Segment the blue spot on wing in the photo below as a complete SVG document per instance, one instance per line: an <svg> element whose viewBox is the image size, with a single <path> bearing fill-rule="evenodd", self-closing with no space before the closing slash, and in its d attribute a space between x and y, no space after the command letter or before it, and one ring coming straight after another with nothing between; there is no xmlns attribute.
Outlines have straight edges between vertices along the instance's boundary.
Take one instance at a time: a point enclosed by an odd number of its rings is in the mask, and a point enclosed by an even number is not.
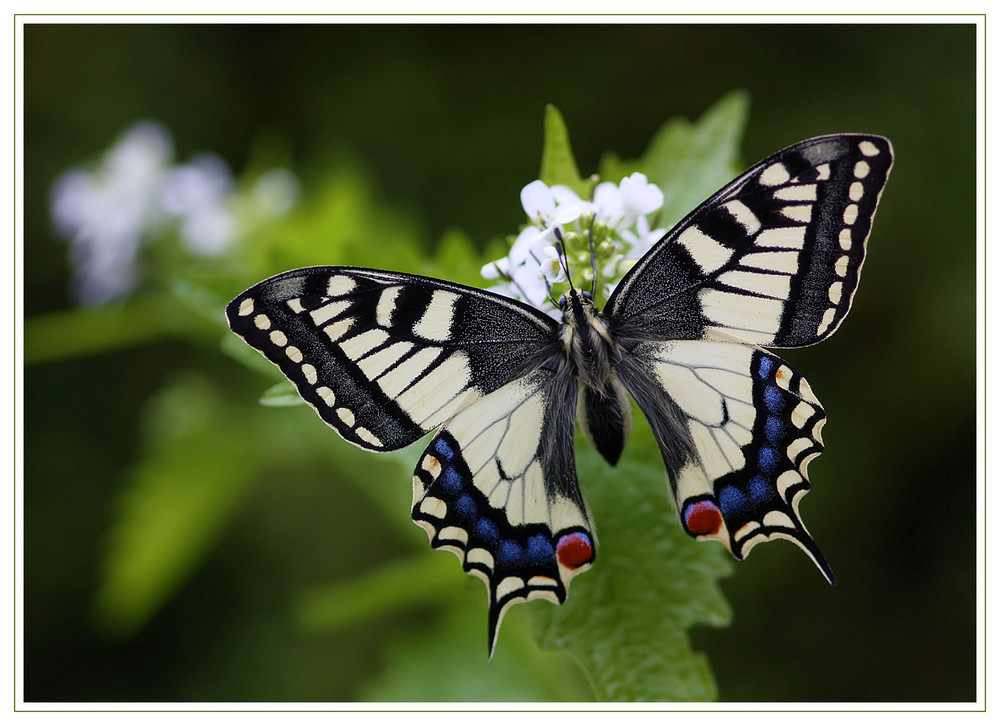
<svg viewBox="0 0 1000 726"><path fill-rule="evenodd" d="M750 497L758 503L766 501L774 496L773 488L765 477L757 475L751 478L749 482L749 491Z"/></svg>
<svg viewBox="0 0 1000 726"><path fill-rule="evenodd" d="M769 379L774 369L774 362L768 357L764 355L759 355L757 372L760 377L765 379Z"/></svg>
<svg viewBox="0 0 1000 726"><path fill-rule="evenodd" d="M763 391L763 396L764 404L769 411L773 413L779 413L784 407L784 401L780 389L774 386L766 386Z"/></svg>
<svg viewBox="0 0 1000 726"><path fill-rule="evenodd" d="M454 496L463 491L464 487L464 483L459 473L454 468L448 468L442 472L440 479L441 485L445 491Z"/></svg>
<svg viewBox="0 0 1000 726"><path fill-rule="evenodd" d="M780 460L777 450L769 446L763 446L758 453L758 466L762 472L768 473L774 470L777 466Z"/></svg>
<svg viewBox="0 0 1000 726"><path fill-rule="evenodd" d="M737 487L730 485L722 489L719 493L718 498L720 508L727 521L731 518L745 518L749 510L749 502L743 494Z"/></svg>
<svg viewBox="0 0 1000 726"><path fill-rule="evenodd" d="M779 417L772 415L768 415L764 424L764 430L767 440L771 443L776 444L780 442L784 433L784 425L782 421Z"/></svg>
<svg viewBox="0 0 1000 726"><path fill-rule="evenodd" d="M541 565L548 564L555 557L555 551L549 538L544 535L536 534L529 538L527 544L527 558L532 565Z"/></svg>
<svg viewBox="0 0 1000 726"><path fill-rule="evenodd" d="M499 531L496 525L488 519L484 518L480 518L476 523L475 528L475 535L479 538L486 544L491 546L495 544L499 537Z"/></svg>
<svg viewBox="0 0 1000 726"><path fill-rule="evenodd" d="M445 441L443 437L438 437L434 443L435 450L443 460L449 461L454 457L454 453L447 441Z"/></svg>
<svg viewBox="0 0 1000 726"><path fill-rule="evenodd" d="M502 540L497 550L497 565L500 567L515 568L521 565L524 556L524 552L520 544L513 540Z"/></svg>
<svg viewBox="0 0 1000 726"><path fill-rule="evenodd" d="M464 523L470 523L476 520L478 513L478 508L472 497L467 494L462 494L455 503L455 512L459 519Z"/></svg>

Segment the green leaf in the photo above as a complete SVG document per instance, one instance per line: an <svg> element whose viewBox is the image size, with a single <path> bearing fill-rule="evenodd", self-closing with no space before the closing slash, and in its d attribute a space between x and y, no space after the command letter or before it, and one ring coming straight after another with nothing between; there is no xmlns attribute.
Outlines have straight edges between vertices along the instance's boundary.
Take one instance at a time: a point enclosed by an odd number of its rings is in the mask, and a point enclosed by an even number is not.
<svg viewBox="0 0 1000 726"><path fill-rule="evenodd" d="M544 144L539 179L549 186L560 184L566 186L574 191L582 198L588 198L593 183L589 180L581 178L571 149L567 127L561 114L555 106L550 104L545 108L544 127Z"/></svg>
<svg viewBox="0 0 1000 726"><path fill-rule="evenodd" d="M637 160L623 161L613 154L605 154L600 165L602 179L616 182L637 170L645 173L650 182L657 184L664 193L664 204L659 216L659 226L670 228L739 172L739 144L746 122L750 98L745 91L734 91L724 96L705 112L695 124L679 117L669 120L658 130L641 158Z"/></svg>
<svg viewBox="0 0 1000 726"><path fill-rule="evenodd" d="M686 632L695 624L726 625L729 620L729 607L718 589L717 580L732 571L730 556L720 547L694 541L684 533L675 516L662 463L648 430L633 436L625 456L614 471L589 447L578 448L577 464L594 520L599 544L594 567L574 580L568 601L559 608L534 608L541 646L566 649L575 656L589 676L599 701L708 701L717 697L713 677L705 657L693 651Z"/></svg>

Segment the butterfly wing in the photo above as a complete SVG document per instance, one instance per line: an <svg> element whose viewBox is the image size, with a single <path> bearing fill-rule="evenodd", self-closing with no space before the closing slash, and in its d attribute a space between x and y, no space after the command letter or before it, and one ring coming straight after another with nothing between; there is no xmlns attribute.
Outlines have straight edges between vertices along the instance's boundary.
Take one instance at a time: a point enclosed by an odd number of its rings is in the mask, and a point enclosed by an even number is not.
<svg viewBox="0 0 1000 726"><path fill-rule="evenodd" d="M866 135L837 135L814 138L789 147L756 165L707 200L664 236L628 273L610 297L604 312L622 328L656 339L737 339L761 346L794 347L809 346L832 334L846 316L857 288L873 216L892 163L891 144L882 137Z"/></svg>
<svg viewBox="0 0 1000 726"><path fill-rule="evenodd" d="M562 603L570 580L592 562L596 543L577 481L573 450L576 380L557 348L557 324L543 313L508 298L430 278L359 268L325 267L291 271L262 282L236 298L226 309L232 329L279 367L318 414L347 441L373 451L398 449L445 424L423 453L414 475L413 520L427 531L433 547L456 552L466 570L485 580L489 595L489 643L491 653L502 616L510 605L539 597Z"/></svg>
<svg viewBox="0 0 1000 726"><path fill-rule="evenodd" d="M801 497L808 491L807 466L823 449L821 434L826 414L804 378L780 358L762 349L727 342L677 341L640 343L619 369L623 384L630 390L650 423L667 466L681 521L687 533L699 539L717 539L740 560L759 542L780 538L795 541L813 560L831 584L835 574L802 523L798 510Z"/></svg>
<svg viewBox="0 0 1000 726"><path fill-rule="evenodd" d="M873 216L892 163L889 140L866 134L818 137L794 145L757 164L706 201L666 235L627 275L611 296L605 311L626 354L618 370L623 383L639 404L658 438L684 528L695 537L721 539L740 560L758 542L781 537L794 541L808 553L831 583L834 575L800 520L797 506L809 486L805 467L822 451L821 429L826 416L806 381L785 362L757 346L796 347L811 345L832 334L847 314L857 286Z"/></svg>
<svg viewBox="0 0 1000 726"><path fill-rule="evenodd" d="M570 579L586 569L595 557L595 540L576 477L573 444L573 431L576 402L576 380L566 365L558 369L544 368L513 381L456 414L426 448L415 471L412 518L427 531L433 547L455 552L466 571L485 580L489 597L489 653L493 648L502 616L511 605L540 597L559 603L565 601Z"/></svg>
<svg viewBox="0 0 1000 726"><path fill-rule="evenodd" d="M457 411L534 367L555 336L556 323L539 311L501 296L451 283L413 275L347 267L317 267L291 271L263 281L236 298L226 309L232 330L279 367L321 418L346 440L367 450L382 451L403 448L439 426Z"/></svg>

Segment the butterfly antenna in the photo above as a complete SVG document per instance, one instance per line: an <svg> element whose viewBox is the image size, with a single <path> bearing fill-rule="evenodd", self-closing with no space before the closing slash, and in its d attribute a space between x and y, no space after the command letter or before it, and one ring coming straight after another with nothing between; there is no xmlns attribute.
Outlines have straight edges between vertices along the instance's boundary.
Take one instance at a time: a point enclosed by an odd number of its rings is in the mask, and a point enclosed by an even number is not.
<svg viewBox="0 0 1000 726"><path fill-rule="evenodd" d="M555 246L560 264L565 274L571 289L574 288L570 272L570 269L561 232L558 227L553 227L554 233L557 239L557 243Z"/></svg>

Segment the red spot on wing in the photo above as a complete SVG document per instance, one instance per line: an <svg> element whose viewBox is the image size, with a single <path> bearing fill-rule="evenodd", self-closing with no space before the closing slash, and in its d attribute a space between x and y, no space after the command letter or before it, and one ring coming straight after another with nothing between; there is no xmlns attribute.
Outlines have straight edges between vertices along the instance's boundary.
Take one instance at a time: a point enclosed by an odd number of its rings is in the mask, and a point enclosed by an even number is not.
<svg viewBox="0 0 1000 726"><path fill-rule="evenodd" d="M717 505L710 501L702 500L691 504L685 509L684 516L685 527L694 536L710 535L718 533L723 521L722 515Z"/></svg>
<svg viewBox="0 0 1000 726"><path fill-rule="evenodd" d="M584 532L573 532L560 537L556 547L557 555L560 563L567 568L575 569L592 561L594 552L590 537Z"/></svg>

